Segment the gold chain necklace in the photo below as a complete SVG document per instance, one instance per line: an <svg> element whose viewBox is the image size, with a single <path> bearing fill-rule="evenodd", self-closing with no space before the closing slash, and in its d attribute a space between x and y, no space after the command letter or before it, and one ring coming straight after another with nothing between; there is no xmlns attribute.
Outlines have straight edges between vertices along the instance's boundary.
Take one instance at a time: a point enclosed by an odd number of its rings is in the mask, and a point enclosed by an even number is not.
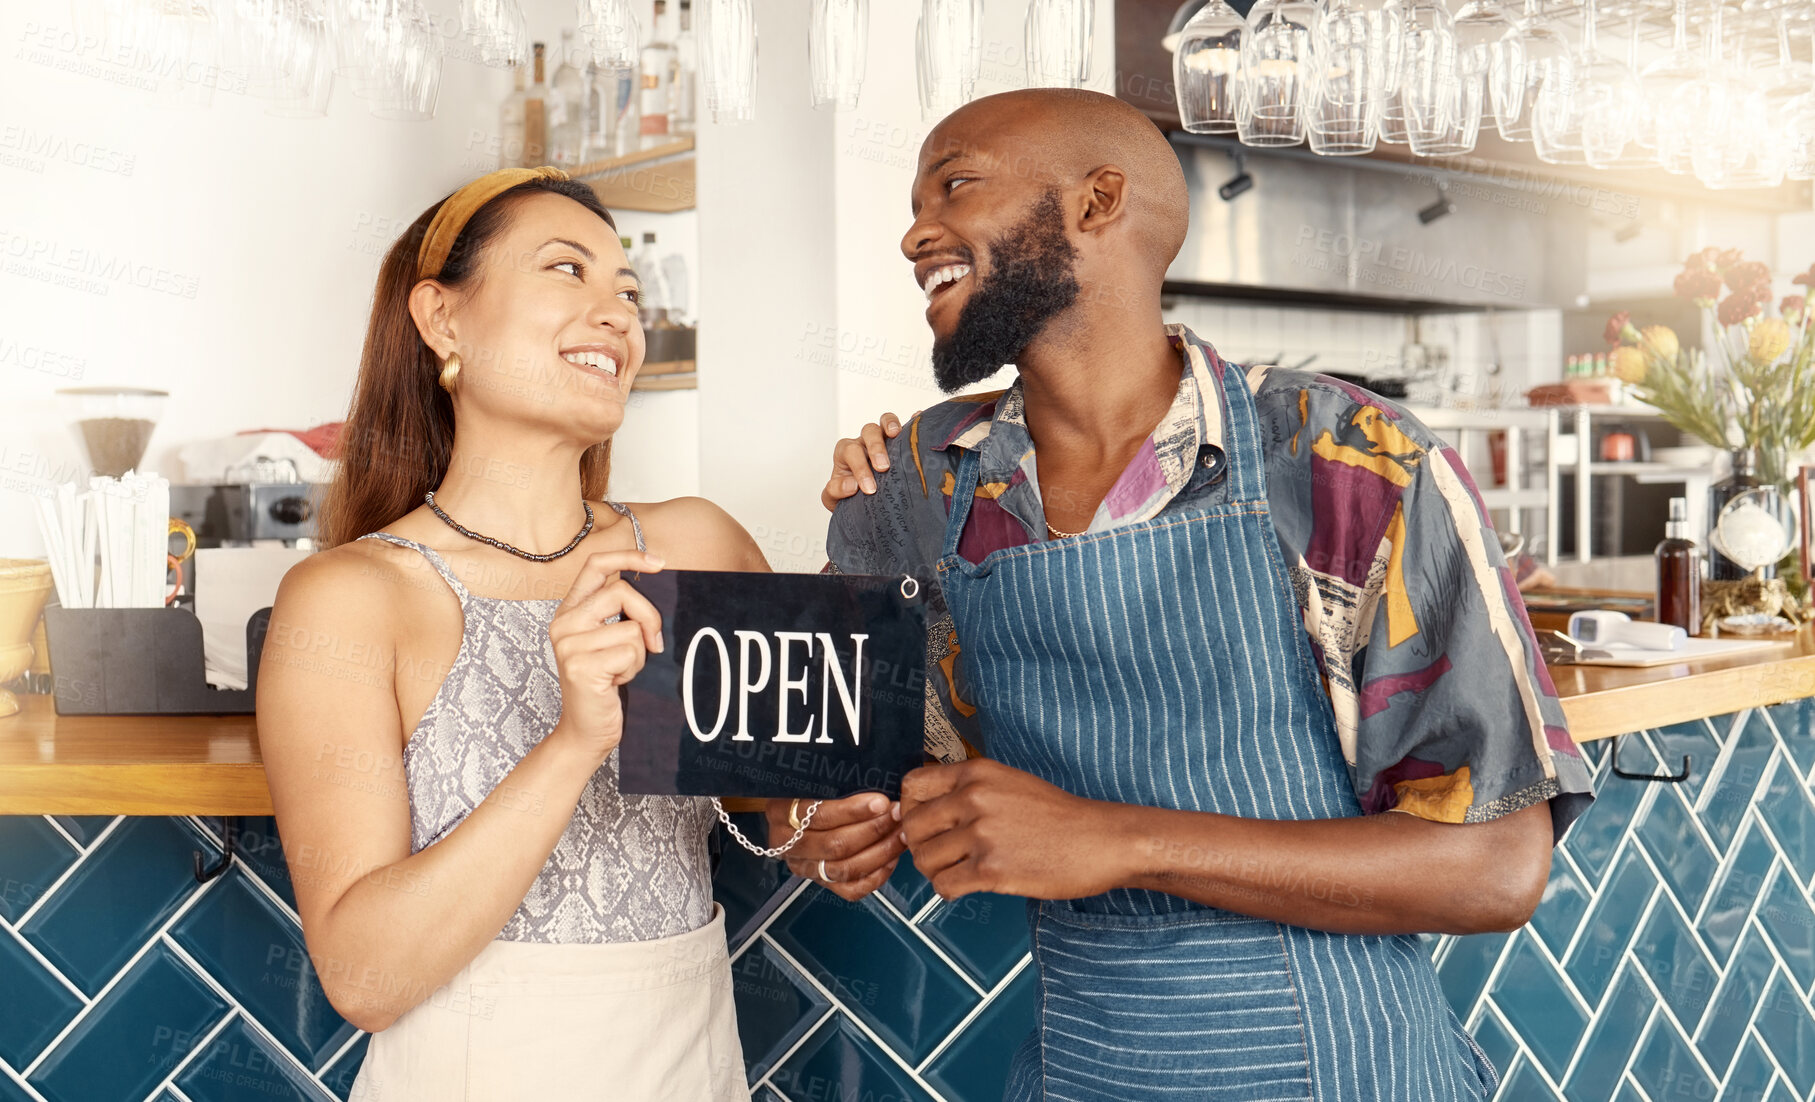
<svg viewBox="0 0 1815 1102"><path fill-rule="evenodd" d="M1066 538L1072 538L1083 535L1087 530L1076 532L1067 532L1057 529L1048 522L1046 528L1050 534L1061 539Z"/></svg>

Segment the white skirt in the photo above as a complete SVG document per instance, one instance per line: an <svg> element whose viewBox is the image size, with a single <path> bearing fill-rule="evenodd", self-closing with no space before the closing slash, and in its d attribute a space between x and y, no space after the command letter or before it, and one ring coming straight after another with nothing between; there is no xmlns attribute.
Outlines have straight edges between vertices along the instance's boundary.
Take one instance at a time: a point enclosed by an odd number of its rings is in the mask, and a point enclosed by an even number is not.
<svg viewBox="0 0 1815 1102"><path fill-rule="evenodd" d="M600 944L556 944L494 940L444 986L372 1037L350 1096L352 1102L493 1102L597 1099L693 1102L749 1102L736 1023L722 907L714 902L712 920L694 932L650 941Z"/></svg>

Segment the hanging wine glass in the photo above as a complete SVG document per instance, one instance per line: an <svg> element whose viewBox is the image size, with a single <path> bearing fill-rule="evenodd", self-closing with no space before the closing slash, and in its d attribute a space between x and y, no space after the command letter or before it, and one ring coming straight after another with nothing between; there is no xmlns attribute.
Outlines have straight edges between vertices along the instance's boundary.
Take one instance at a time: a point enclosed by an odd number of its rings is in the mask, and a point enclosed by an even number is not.
<svg viewBox="0 0 1815 1102"><path fill-rule="evenodd" d="M1673 43L1669 52L1645 66L1640 75L1642 94L1650 108L1650 146L1657 151L1658 163L1671 173L1684 174L1690 172L1691 135L1686 132L1676 99L1677 92L1703 74L1703 63L1700 55L1690 46L1688 38L1688 0L1675 0Z"/></svg>
<svg viewBox="0 0 1815 1102"><path fill-rule="evenodd" d="M1806 180L1815 179L1815 63L1809 69L1804 92L1785 105L1783 116L1786 176L1791 179ZM1811 52L1815 57L1815 25L1812 25Z"/></svg>
<svg viewBox="0 0 1815 1102"><path fill-rule="evenodd" d="M335 65L332 37L329 30L326 11L305 0L294 7L286 45L280 64L283 76L265 113L281 117L325 117L333 88Z"/></svg>
<svg viewBox="0 0 1815 1102"><path fill-rule="evenodd" d="M1230 134L1236 132L1236 84L1247 27L1245 20L1222 0L1210 0L1180 30L1173 57L1175 95L1182 125L1187 132L1205 134Z"/></svg>
<svg viewBox="0 0 1815 1102"><path fill-rule="evenodd" d="M1455 15L1453 27L1463 71L1472 78L1483 80L1487 94L1482 107L1482 124L1497 123L1500 97L1494 90L1510 83L1507 75L1520 69L1523 57L1521 40L1514 33L1516 26L1499 0L1469 0Z"/></svg>
<svg viewBox="0 0 1815 1102"><path fill-rule="evenodd" d="M1094 0L1029 0L1024 27L1027 78L1030 87L1083 87L1090 78L1094 15Z"/></svg>
<svg viewBox="0 0 1815 1102"><path fill-rule="evenodd" d="M641 46L640 26L629 0L577 0L576 27L578 35L590 48L592 62L604 70L622 72L637 68ZM525 30L522 54L500 50L509 58L528 58L527 34ZM521 62L507 61L506 65Z"/></svg>
<svg viewBox="0 0 1815 1102"><path fill-rule="evenodd" d="M461 0L460 15L462 34L471 44L480 63L489 67L506 68L528 59L530 51L526 21L517 0Z"/></svg>
<svg viewBox="0 0 1815 1102"><path fill-rule="evenodd" d="M1583 164L1587 162L1583 134L1587 82L1591 67L1600 63L1596 40L1597 13L1594 0L1587 0L1583 13L1583 27L1580 47L1569 56L1567 69L1555 70L1538 91L1532 118L1532 150L1543 162L1556 164Z"/></svg>
<svg viewBox="0 0 1815 1102"><path fill-rule="evenodd" d="M1330 0L1318 23L1312 51L1316 59L1306 100L1308 144L1315 153L1334 156L1371 153L1376 144L1380 104L1378 91L1381 80L1373 70L1375 50L1368 13L1359 0Z"/></svg>
<svg viewBox="0 0 1815 1102"><path fill-rule="evenodd" d="M1378 140L1392 144L1404 144L1407 140L1403 108L1399 93L1403 54L1403 12L1401 0L1363 0L1363 6L1368 16L1370 41L1372 46L1372 69L1378 81L1374 93L1378 106Z"/></svg>
<svg viewBox="0 0 1815 1102"><path fill-rule="evenodd" d="M1255 146L1287 146L1305 141L1305 102L1311 68L1314 64L1313 37L1320 12L1310 0L1260 0L1250 9L1237 81L1237 132L1242 143Z"/></svg>
<svg viewBox="0 0 1815 1102"><path fill-rule="evenodd" d="M219 28L210 9L196 0L138 0L128 9L116 9L113 14L114 48L132 59L132 66L149 77L151 99L162 106L202 108L211 104L219 47Z"/></svg>
<svg viewBox="0 0 1815 1102"><path fill-rule="evenodd" d="M1713 4L1703 44L1703 58L1696 76L1674 89L1667 101L1668 119L1659 121L1660 137L1668 130L1675 135L1659 152L1670 151L1664 167L1674 172L1690 171L1702 182L1722 179L1727 171L1727 149L1716 140L1734 125L1734 113L1742 96L1723 66L1722 5Z"/></svg>
<svg viewBox="0 0 1815 1102"><path fill-rule="evenodd" d="M1540 0L1525 0L1525 12L1515 27L1520 65L1505 72L1496 107L1496 124L1502 138L1508 141L1528 141L1533 139L1533 118L1536 112L1538 95L1553 78L1559 81L1571 81L1570 52L1567 40L1557 25L1542 14Z"/></svg>
<svg viewBox="0 0 1815 1102"><path fill-rule="evenodd" d="M1405 10L1404 55L1400 76L1400 95L1409 143L1415 156L1443 156L1469 153L1475 145L1482 112L1483 75L1465 72L1454 33L1453 20L1440 0L1412 0Z"/></svg>
<svg viewBox="0 0 1815 1102"><path fill-rule="evenodd" d="M1659 164L1654 144L1655 138L1654 111L1645 94L1639 63L1641 8L1637 3L1628 8L1628 24L1626 68L1633 78L1630 88L1630 109L1633 122L1632 133L1623 148L1609 157L1599 150L1598 133L1596 148L1602 157L1598 160L1591 154L1590 163L1596 167L1614 169L1655 167Z"/></svg>
<svg viewBox="0 0 1815 1102"><path fill-rule="evenodd" d="M923 0L916 36L916 62L923 118L933 122L968 102L972 97L980 69L982 21L981 0Z"/></svg>
<svg viewBox="0 0 1815 1102"><path fill-rule="evenodd" d="M1777 68L1758 69L1746 64L1744 39L1738 41L1732 63L1725 66L1733 107L1727 132L1711 136L1710 151L1719 157L1718 164L1712 155L1697 165L1697 178L1711 188L1775 187L1783 181L1787 149L1777 130L1783 107L1794 95L1799 76L1787 55L1787 40L1780 39ZM1786 77L1791 86L1785 89Z"/></svg>
<svg viewBox="0 0 1815 1102"><path fill-rule="evenodd" d="M813 0L809 26L809 54L811 73L811 100L814 107L830 106L852 108L857 106L865 73L868 35L868 0Z"/></svg>
<svg viewBox="0 0 1815 1102"><path fill-rule="evenodd" d="M757 75L758 41L753 0L700 0L698 15L699 77L708 107L717 123L736 123L750 121L754 116Z"/></svg>
<svg viewBox="0 0 1815 1102"><path fill-rule="evenodd" d="M385 14L377 25L379 35L371 44L371 55L380 82L371 95L371 113L379 118L420 121L432 118L437 104L442 62L441 41L421 0L385 0Z"/></svg>
<svg viewBox="0 0 1815 1102"><path fill-rule="evenodd" d="M1578 127L1584 160L1591 165L1602 168L1613 168L1641 131L1644 114L1642 90L1636 73L1627 63L1599 50L1595 0L1588 0L1582 54L1577 58L1578 88L1574 108L1579 115L1571 123Z"/></svg>

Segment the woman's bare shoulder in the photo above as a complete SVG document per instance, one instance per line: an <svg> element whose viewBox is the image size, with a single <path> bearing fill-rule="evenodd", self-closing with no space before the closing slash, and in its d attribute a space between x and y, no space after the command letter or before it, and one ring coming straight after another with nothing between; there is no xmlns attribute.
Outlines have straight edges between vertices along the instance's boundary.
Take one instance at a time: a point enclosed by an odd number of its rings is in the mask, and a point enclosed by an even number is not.
<svg viewBox="0 0 1815 1102"><path fill-rule="evenodd" d="M436 583L446 588L425 558L416 550L380 540L357 540L320 551L305 558L284 575L274 606L286 606L292 614L345 622L354 621L369 624L388 620L408 594Z"/></svg>
<svg viewBox="0 0 1815 1102"><path fill-rule="evenodd" d="M748 531L722 507L704 497L686 496L658 502L623 503L637 518L644 530L649 550L663 557L670 567L681 569L708 569L742 571L767 571L769 567L760 550Z"/></svg>

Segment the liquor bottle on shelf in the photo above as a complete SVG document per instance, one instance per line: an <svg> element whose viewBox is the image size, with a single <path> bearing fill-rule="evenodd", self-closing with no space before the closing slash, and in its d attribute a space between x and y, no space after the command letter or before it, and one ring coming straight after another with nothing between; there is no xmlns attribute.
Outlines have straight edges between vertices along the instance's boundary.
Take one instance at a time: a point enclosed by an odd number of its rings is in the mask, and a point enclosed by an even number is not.
<svg viewBox="0 0 1815 1102"><path fill-rule="evenodd" d="M1700 547L1689 537L1686 497L1670 498L1666 538L1658 544L1654 552L1657 574L1655 595L1657 623L1682 627L1690 636L1700 633L1700 593L1702 576Z"/></svg>
<svg viewBox="0 0 1815 1102"><path fill-rule="evenodd" d="M661 260L656 248L656 234L646 231L643 235L643 246L632 259L632 267L636 270L641 287L639 306L639 319L646 330L667 323L670 301Z"/></svg>
<svg viewBox="0 0 1815 1102"><path fill-rule="evenodd" d="M676 67L671 109L671 129L678 134L693 134L697 127L696 98L698 63L698 49L692 26L691 0L679 0L679 32L675 40L676 54Z"/></svg>
<svg viewBox="0 0 1815 1102"><path fill-rule="evenodd" d="M514 91L504 100L500 110L500 143L499 168L524 166L524 156L527 97L524 68L519 64L513 64Z"/></svg>
<svg viewBox="0 0 1815 1102"><path fill-rule="evenodd" d="M654 0L654 39L642 48L640 54L641 86L639 94L641 147L648 148L668 141L671 133L671 107L677 64L677 49L666 37L665 0Z"/></svg>
<svg viewBox="0 0 1815 1102"><path fill-rule="evenodd" d="M582 158L585 129L585 85L579 70L572 62L574 33L570 28L561 31L561 50L560 63L552 76L548 113L550 163L565 168L571 168L579 164Z"/></svg>
<svg viewBox="0 0 1815 1102"><path fill-rule="evenodd" d="M610 72L599 68L596 62L589 61L585 74L585 120L582 137L582 159L587 161L614 156L616 151L611 147L610 137L615 116L615 84L609 82Z"/></svg>
<svg viewBox="0 0 1815 1102"><path fill-rule="evenodd" d="M600 101L609 110L605 146L600 155L607 157L623 156L641 149L639 98L640 80L638 70L634 67L618 69L602 69L599 76L601 83Z"/></svg>
<svg viewBox="0 0 1815 1102"><path fill-rule="evenodd" d="M545 76L545 43L535 42L533 46L533 82L526 91L523 154L522 164L533 167L547 164L549 131L547 106L550 95Z"/></svg>

